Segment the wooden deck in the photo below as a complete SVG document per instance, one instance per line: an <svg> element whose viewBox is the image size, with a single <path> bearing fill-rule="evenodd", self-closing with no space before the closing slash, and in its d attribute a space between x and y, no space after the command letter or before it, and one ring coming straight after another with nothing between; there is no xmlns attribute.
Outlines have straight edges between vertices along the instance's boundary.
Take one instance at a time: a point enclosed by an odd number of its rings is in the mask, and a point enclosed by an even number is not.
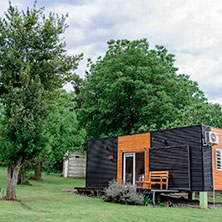
<svg viewBox="0 0 222 222"><path fill-rule="evenodd" d="M82 194L92 196L99 196L104 195L106 187L74 187L78 194ZM148 191L152 196L153 204L155 205L156 203L157 195L160 195L162 192L163 194L176 193L180 191L178 190L159 190L161 189L156 190L152 189L154 190L143 188L137 188L137 191L140 192L144 192Z"/></svg>

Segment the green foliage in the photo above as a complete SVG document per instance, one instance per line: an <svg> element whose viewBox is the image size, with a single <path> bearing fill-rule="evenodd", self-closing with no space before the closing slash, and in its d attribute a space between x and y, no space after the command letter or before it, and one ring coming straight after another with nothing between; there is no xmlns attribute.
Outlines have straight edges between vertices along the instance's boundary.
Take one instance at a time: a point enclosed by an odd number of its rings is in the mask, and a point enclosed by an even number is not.
<svg viewBox="0 0 222 222"><path fill-rule="evenodd" d="M187 126L192 125L203 124L211 126L215 126L219 128L222 128L222 109L221 105L217 104L207 103L209 102L196 101L196 102L189 105L184 108L184 110L181 110L181 114L180 115L175 121L170 123L168 122L165 126L164 128L168 128L180 126Z"/></svg>
<svg viewBox="0 0 222 222"><path fill-rule="evenodd" d="M144 204L147 205L151 205L152 204L152 200L148 197L150 196L144 196Z"/></svg>
<svg viewBox="0 0 222 222"><path fill-rule="evenodd" d="M27 8L27 11L20 11L10 3L8 10L5 14L5 18L0 18L0 62L1 66L0 87L0 95L3 93L8 93L9 86L22 88L29 85L29 81L38 75L45 89L52 89L60 87L65 83L72 80L73 74L73 70L77 68L78 62L81 59L82 55L76 56L66 56L65 43L61 36L65 32L67 25L65 21L66 16L59 17L57 14L51 13L46 17L42 8L38 10L36 8L32 9Z"/></svg>
<svg viewBox="0 0 222 222"><path fill-rule="evenodd" d="M193 109L193 105L198 104L203 104L206 100L197 83L190 80L188 76L176 74L177 69L174 65L174 55L168 53L166 49L162 46L158 46L154 49L149 49L149 45L146 39L136 41L120 40L116 41L112 40L108 42L108 50L103 58L99 57L94 63L89 58L89 65L90 69L86 76L81 93L83 99L82 108L80 112L81 121L87 128L87 133L90 138L94 138L102 136L112 136L137 132L143 132L149 130L165 128L171 124L181 125L185 122L180 120L184 114L187 115L193 114L187 110Z"/></svg>
<svg viewBox="0 0 222 222"><path fill-rule="evenodd" d="M30 185L32 185L30 181L30 179L31 179L33 175L31 171L32 169L32 165L30 161L26 161L20 170L18 177L18 181L17 184L26 185L32 186Z"/></svg>
<svg viewBox="0 0 222 222"><path fill-rule="evenodd" d="M158 206L162 207L166 207L167 206L166 203L160 203L160 205Z"/></svg>
<svg viewBox="0 0 222 222"><path fill-rule="evenodd" d="M44 135L42 126L47 115L47 106L44 101L44 91L41 85L39 78L34 79L36 80L30 80L29 87L24 89L18 88L12 88L10 92L2 97L5 104L5 109L1 116L0 133L0 160L9 165L13 165L19 157L23 157L23 162L25 159L29 159L39 154L44 145L48 138Z"/></svg>
<svg viewBox="0 0 222 222"><path fill-rule="evenodd" d="M45 16L42 9L37 10L35 7L21 12L9 2L9 7L4 18L0 18L0 102L3 106L3 110L0 120L0 137L1 141L0 148L0 160L8 165L7 190L6 199L16 200L16 192L17 176L21 167L26 160L31 160L40 154L46 147L48 138L44 131L44 125L48 110L48 106L54 98L54 90L63 86L66 82L70 82L74 75L73 71L77 68L78 63L83 55L75 56L67 56L66 53L64 40L61 36L67 27L65 15L60 17L56 14L50 12L48 16Z"/></svg>
<svg viewBox="0 0 222 222"><path fill-rule="evenodd" d="M105 194L103 199L108 202L120 203L124 204L135 205L144 205L144 198L143 194L141 194L137 193L136 188L137 187L130 185L132 184L120 184L115 181L111 181L113 182L110 182L109 187L105 190Z"/></svg>
<svg viewBox="0 0 222 222"><path fill-rule="evenodd" d="M78 63L83 55L75 56L67 56L66 54L64 39L60 37L65 31L67 27L65 20L66 16L59 17L57 14L49 13L48 17L43 13L43 9L28 9L21 12L9 2L9 7L4 18L0 18L0 99L3 109L1 117L0 136L1 141L0 148L0 160L9 165L15 164L18 158L22 156L22 164L27 159L31 159L38 155L44 148L47 141L47 136L43 131L44 122L48 114L48 106L54 95L54 89L59 88L67 82L71 81L74 76L73 70L77 68Z"/></svg>
<svg viewBox="0 0 222 222"><path fill-rule="evenodd" d="M81 78L77 75L75 75L71 83L73 87L75 94L74 100L76 101L76 106L75 108L77 109L81 107L83 100L83 98L81 92L83 85L83 79Z"/></svg>
<svg viewBox="0 0 222 222"><path fill-rule="evenodd" d="M43 164L46 170L51 170L57 162L61 162L64 159L65 153L67 158L70 156L68 152L79 151L83 151L85 144L86 134L85 130L80 127L75 111L76 102L74 102L75 94L72 92L68 93L64 90L58 92L59 94L54 104L51 105L50 109L50 113L48 116L45 126L45 133L48 133L50 139L48 144L48 148L43 158L44 160Z"/></svg>
<svg viewBox="0 0 222 222"><path fill-rule="evenodd" d="M170 201L169 203L169 207L173 207L174 206L173 202Z"/></svg>

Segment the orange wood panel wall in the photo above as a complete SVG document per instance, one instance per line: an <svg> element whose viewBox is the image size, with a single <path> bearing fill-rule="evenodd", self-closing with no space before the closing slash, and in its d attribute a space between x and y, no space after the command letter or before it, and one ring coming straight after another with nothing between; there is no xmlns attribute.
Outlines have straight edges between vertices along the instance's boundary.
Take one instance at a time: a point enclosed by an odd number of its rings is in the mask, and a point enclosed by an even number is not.
<svg viewBox="0 0 222 222"><path fill-rule="evenodd" d="M148 148L150 148L150 133L144 133L142 134L131 135L123 136L119 136L118 139L118 148L117 167L117 182L120 183L122 182L122 168L123 162L122 158L122 154L126 152L139 152L143 151L145 152L144 156L145 160L144 162L145 166L145 180L148 180L149 171L148 154Z"/></svg>
<svg viewBox="0 0 222 222"><path fill-rule="evenodd" d="M212 156L213 172L213 182L214 190L222 190L222 172L221 170L217 170L216 167L216 148L221 148L222 150L222 131L221 129L211 128L211 132L212 131L219 134L219 144L215 145L213 145L212 150Z"/></svg>

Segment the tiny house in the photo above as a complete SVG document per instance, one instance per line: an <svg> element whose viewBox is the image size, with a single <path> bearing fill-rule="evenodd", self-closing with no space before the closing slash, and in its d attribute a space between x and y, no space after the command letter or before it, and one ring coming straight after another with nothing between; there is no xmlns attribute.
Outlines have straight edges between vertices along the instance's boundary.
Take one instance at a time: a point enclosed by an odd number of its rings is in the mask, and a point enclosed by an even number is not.
<svg viewBox="0 0 222 222"><path fill-rule="evenodd" d="M217 128L204 125L197 125L195 126L183 127L137 134L98 139L88 140L87 145L86 182L86 187L96 188L108 187L109 181L116 180L120 183L123 182L128 182L134 185L141 181L147 181L151 172L156 172L160 171L169 172L168 189L172 190L195 191L211 191L213 190L222 191L222 129Z"/></svg>

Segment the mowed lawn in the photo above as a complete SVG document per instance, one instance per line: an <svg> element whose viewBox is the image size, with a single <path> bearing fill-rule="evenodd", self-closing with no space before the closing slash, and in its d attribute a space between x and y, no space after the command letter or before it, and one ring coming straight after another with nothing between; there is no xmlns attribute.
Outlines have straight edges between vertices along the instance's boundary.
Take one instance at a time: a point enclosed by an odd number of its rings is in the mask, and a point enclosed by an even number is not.
<svg viewBox="0 0 222 222"><path fill-rule="evenodd" d="M32 186L27 186L21 185L17 187L17 195L21 202L0 201L0 222L17 222L46 221L61 222L78 221L91 222L100 221L109 222L114 221L118 222L127 221L127 222L134 221L140 222L144 221L161 222L172 221L193 222L198 221L202 222L206 221L217 222L222 221L222 209L208 210L194 209L186 207L176 208L163 208L139 206L130 206L103 202L101 199L93 198L71 194L67 192L63 192L62 189L73 189L74 186L84 186L85 181L81 179L61 178L58 173L49 175L43 174L44 182L36 182L32 181ZM6 168L0 167L0 186L5 188L6 180Z"/></svg>

